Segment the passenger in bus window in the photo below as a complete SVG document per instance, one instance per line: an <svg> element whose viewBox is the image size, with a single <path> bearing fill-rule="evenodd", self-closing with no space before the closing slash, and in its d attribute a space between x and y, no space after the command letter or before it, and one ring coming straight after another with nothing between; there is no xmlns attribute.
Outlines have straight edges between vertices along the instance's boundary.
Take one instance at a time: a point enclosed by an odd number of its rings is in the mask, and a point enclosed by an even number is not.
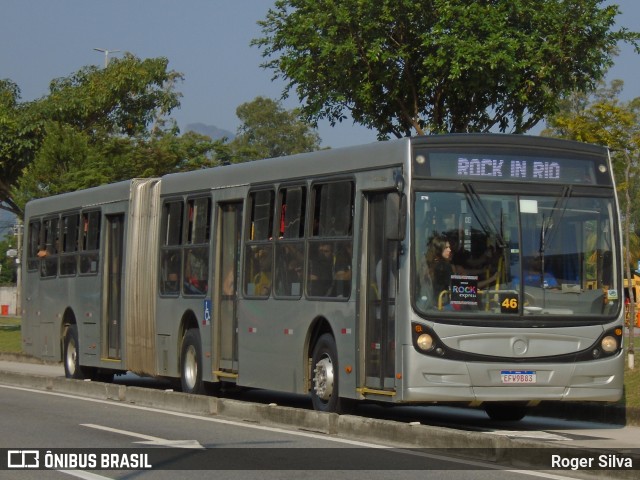
<svg viewBox="0 0 640 480"><path fill-rule="evenodd" d="M547 269L543 269L543 261L539 255L528 257L524 257L523 261L524 283L527 286L537 287L549 289L553 289L560 288L560 285L553 273ZM519 278L516 274L513 278L513 282L516 287L520 284Z"/></svg>
<svg viewBox="0 0 640 480"><path fill-rule="evenodd" d="M184 283L185 281L184 290L185 294L199 295L206 294L208 290L208 269L204 252L200 249L189 249L186 253L185 262Z"/></svg>
<svg viewBox="0 0 640 480"><path fill-rule="evenodd" d="M275 294L287 296L299 296L301 292L302 277L304 261L303 248L303 244L295 243L283 243L279 248L277 255L278 259L276 267L277 285Z"/></svg>
<svg viewBox="0 0 640 480"><path fill-rule="evenodd" d="M504 266L504 260L502 260L502 249L496 247L492 244L488 244L478 256L467 255L463 263L452 262L456 274L475 276L478 278L478 289L490 288L494 285L503 277Z"/></svg>
<svg viewBox="0 0 640 480"><path fill-rule="evenodd" d="M179 294L179 289L180 260L177 252L165 252L163 262L163 277L162 294Z"/></svg>
<svg viewBox="0 0 640 480"><path fill-rule="evenodd" d="M352 245L351 240L347 242L342 242L336 253L334 263L334 285L335 291L332 292L335 296L347 298L350 296L351 290L352 268L351 270L352 258Z"/></svg>
<svg viewBox="0 0 640 480"><path fill-rule="evenodd" d="M259 246L255 252L255 260L257 271L253 278L254 290L253 294L259 296L269 296L271 289L271 255L267 248Z"/></svg>
<svg viewBox="0 0 640 480"><path fill-rule="evenodd" d="M433 286L433 291L434 301L437 303L441 296L446 297L445 291L449 291L451 280L451 275L455 272L451 263L451 249L450 242L443 235L437 235L430 242L426 257L426 265L428 269L428 273ZM448 297L441 300L448 302Z"/></svg>
<svg viewBox="0 0 640 480"><path fill-rule="evenodd" d="M309 276L309 294L312 296L330 296L333 284L333 271L334 263L333 248L331 243L323 242L318 245L318 251L311 257Z"/></svg>

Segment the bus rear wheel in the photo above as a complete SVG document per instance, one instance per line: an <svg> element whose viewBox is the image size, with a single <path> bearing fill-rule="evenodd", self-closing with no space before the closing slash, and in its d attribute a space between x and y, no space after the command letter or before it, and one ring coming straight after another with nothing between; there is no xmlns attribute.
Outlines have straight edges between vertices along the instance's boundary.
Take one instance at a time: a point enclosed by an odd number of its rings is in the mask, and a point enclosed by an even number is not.
<svg viewBox="0 0 640 480"><path fill-rule="evenodd" d="M79 362L79 347L77 325L69 325L65 333L63 354L65 374L66 378L79 379L85 379L85 373Z"/></svg>
<svg viewBox="0 0 640 480"><path fill-rule="evenodd" d="M206 393L202 376L201 366L202 360L202 355L199 329L191 328L185 333L182 344L181 353L181 377L180 375L182 392L188 393L199 394Z"/></svg>

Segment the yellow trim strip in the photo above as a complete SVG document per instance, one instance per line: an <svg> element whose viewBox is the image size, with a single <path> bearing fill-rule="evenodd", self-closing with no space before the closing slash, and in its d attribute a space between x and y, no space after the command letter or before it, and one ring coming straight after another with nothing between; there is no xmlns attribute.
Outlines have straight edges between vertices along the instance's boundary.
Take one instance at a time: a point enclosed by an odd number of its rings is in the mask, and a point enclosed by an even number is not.
<svg viewBox="0 0 640 480"><path fill-rule="evenodd" d="M356 391L361 394L364 395L370 394L375 395L395 396L396 392L394 391L390 391L373 389L365 387L361 387L363 388L357 388Z"/></svg>
<svg viewBox="0 0 640 480"><path fill-rule="evenodd" d="M238 378L238 374L237 373L233 373L221 371L215 371L213 372L216 376L226 378Z"/></svg>

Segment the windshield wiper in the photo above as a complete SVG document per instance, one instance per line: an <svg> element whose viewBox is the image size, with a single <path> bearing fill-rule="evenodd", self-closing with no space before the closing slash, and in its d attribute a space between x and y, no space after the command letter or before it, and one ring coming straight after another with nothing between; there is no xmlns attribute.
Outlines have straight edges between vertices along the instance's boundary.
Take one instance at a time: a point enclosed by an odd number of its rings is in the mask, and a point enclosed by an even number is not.
<svg viewBox="0 0 640 480"><path fill-rule="evenodd" d="M498 247L503 248L507 245L500 230L494 222L481 197L477 193L471 184L463 183L470 206L473 213L484 232L489 236L495 236Z"/></svg>
<svg viewBox="0 0 640 480"><path fill-rule="evenodd" d="M557 198L552 208L551 214L545 223L544 213L542 216L542 224L540 236L540 246L539 248L541 268L541 287L544 288L545 266L545 253L547 246L552 244L555 236L559 229L551 227L557 226L564 215L568 205L568 199L570 198L572 191L572 186L564 186L561 196Z"/></svg>

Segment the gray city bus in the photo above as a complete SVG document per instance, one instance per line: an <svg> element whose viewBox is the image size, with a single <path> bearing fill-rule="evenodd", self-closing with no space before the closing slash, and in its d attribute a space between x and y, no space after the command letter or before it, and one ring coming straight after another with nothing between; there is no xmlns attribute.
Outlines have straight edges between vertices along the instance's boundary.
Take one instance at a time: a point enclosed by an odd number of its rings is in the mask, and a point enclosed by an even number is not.
<svg viewBox="0 0 640 480"><path fill-rule="evenodd" d="M454 403L483 407L492 419L521 419L529 408L545 400L615 402L621 397L623 385L622 327L623 305L620 228L615 188L607 150L597 146L540 137L474 134L417 137L167 175L159 179L139 179L33 201L26 207L26 244L24 249L23 350L38 357L63 361L67 377L107 380L122 372L179 379L184 392L200 393L223 383L311 395L315 409L343 413L360 400L400 404Z"/></svg>

